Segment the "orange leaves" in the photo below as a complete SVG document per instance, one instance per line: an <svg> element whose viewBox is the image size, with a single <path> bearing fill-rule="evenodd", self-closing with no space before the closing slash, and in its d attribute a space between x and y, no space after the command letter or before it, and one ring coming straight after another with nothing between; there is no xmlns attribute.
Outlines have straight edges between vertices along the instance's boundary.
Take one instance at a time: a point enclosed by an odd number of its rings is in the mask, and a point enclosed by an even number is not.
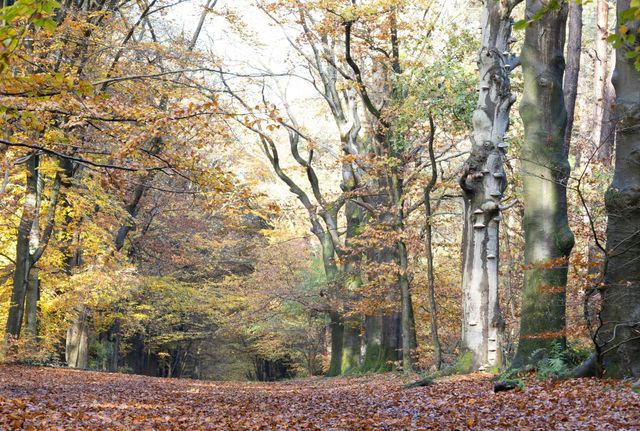
<svg viewBox="0 0 640 431"><path fill-rule="evenodd" d="M640 396L633 393L628 384L586 379L559 381L527 381L525 390L493 394L493 385L487 375L457 376L423 388L403 389L401 378L390 374L356 378L312 379L278 383L259 383L207 382L41 368L1 367L0 372L0 429L51 430L55 429L165 430L183 429L196 430L364 430L491 429L560 429L565 430L634 429L640 421Z"/></svg>

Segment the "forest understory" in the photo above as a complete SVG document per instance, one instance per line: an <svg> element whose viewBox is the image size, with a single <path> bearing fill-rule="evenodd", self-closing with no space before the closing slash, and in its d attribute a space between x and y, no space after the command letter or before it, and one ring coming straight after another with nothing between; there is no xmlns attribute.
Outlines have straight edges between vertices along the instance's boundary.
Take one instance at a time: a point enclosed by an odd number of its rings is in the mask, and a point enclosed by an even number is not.
<svg viewBox="0 0 640 431"><path fill-rule="evenodd" d="M37 367L1 366L0 371L0 429L55 430L62 429L85 430L168 430L177 429L200 430L425 430L433 429L480 430L510 429L533 430L636 430L640 421L640 397L627 382L592 379L548 380L525 379L524 389L495 393L491 375L482 373L444 378L429 386L407 389L403 385L415 377L390 373L358 377L316 378L269 383L209 382L184 379L169 379L120 374Z"/></svg>

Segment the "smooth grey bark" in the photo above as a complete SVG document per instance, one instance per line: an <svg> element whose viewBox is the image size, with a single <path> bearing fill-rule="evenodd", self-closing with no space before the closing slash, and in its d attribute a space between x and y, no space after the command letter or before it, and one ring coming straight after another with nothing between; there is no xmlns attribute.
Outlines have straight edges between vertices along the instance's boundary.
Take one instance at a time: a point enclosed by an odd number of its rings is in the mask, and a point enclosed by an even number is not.
<svg viewBox="0 0 640 431"><path fill-rule="evenodd" d="M494 0L486 0L482 18L482 42L477 61L479 72L478 104L473 115L472 151L466 162L459 182L463 191L464 203L463 264L463 306L462 349L471 355L471 371L502 365L502 354L501 341L504 324L499 305L498 286L500 205L507 182L503 165L508 146L505 135L509 126L509 113L516 97L511 93L510 74L518 61L509 53L513 21L511 17L512 10L520 1L505 2Z"/></svg>
<svg viewBox="0 0 640 431"><path fill-rule="evenodd" d="M532 353L541 349L550 349L557 343L564 347L566 340L565 308L568 259L574 244L574 238L568 224L566 189L570 169L564 145L567 117L563 93L564 51L568 6L564 2L558 11L548 10L541 19L533 21L527 28L521 58L523 68L524 90L520 110L525 130L525 139L522 150L522 174L524 186L524 197L525 267L521 314L520 339L513 365L517 368L529 364L535 364L539 358L533 358ZM526 18L530 19L547 4L539 0L526 0Z"/></svg>
<svg viewBox="0 0 640 431"><path fill-rule="evenodd" d="M569 2L568 23L567 50L567 64L564 79L564 84L565 104L567 112L567 125L564 138L565 152L569 155L575 114L575 108L577 96L582 49L583 5L576 2Z"/></svg>
<svg viewBox="0 0 640 431"><path fill-rule="evenodd" d="M634 67L633 60L626 57L627 50L635 48L623 45L617 49L613 84L616 91L616 147L614 177L605 197L605 202L608 216L607 235L607 257L604 275L604 286L601 290L602 306L599 316L601 325L597 330L595 338L600 365L606 378L640 377L640 265L638 261L640 253L640 72ZM619 0L617 4L618 13L630 8L630 0ZM624 23L634 35L640 26L640 21Z"/></svg>

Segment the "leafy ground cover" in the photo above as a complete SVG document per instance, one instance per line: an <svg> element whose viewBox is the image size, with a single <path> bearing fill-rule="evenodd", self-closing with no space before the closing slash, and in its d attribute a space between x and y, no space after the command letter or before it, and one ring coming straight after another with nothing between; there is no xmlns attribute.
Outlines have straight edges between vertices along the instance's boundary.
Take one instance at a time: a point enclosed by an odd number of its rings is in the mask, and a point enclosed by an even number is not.
<svg viewBox="0 0 640 431"><path fill-rule="evenodd" d="M61 429L82 430L355 430L502 429L537 430L640 430L640 398L627 383L589 379L557 381L527 381L524 389L494 394L489 375L474 375L445 379L427 387L404 389L403 378L391 374L370 376L324 379L320 378L274 383L205 382L47 368L12 366L0 366L0 429L55 430Z"/></svg>

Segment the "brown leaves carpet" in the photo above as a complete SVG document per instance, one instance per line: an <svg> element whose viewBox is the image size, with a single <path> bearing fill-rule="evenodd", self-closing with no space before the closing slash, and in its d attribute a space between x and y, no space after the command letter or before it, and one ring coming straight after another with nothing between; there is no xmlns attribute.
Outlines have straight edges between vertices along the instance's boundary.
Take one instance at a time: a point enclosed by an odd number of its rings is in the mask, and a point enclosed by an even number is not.
<svg viewBox="0 0 640 431"><path fill-rule="evenodd" d="M627 383L586 379L546 382L528 381L525 390L493 393L493 384L485 374L448 379L427 387L403 389L401 378L392 374L363 377L325 379L320 378L278 383L254 383L208 382L34 367L0 366L0 429L53 430L427 430L431 429L454 430L640 430L640 395L633 392Z"/></svg>

